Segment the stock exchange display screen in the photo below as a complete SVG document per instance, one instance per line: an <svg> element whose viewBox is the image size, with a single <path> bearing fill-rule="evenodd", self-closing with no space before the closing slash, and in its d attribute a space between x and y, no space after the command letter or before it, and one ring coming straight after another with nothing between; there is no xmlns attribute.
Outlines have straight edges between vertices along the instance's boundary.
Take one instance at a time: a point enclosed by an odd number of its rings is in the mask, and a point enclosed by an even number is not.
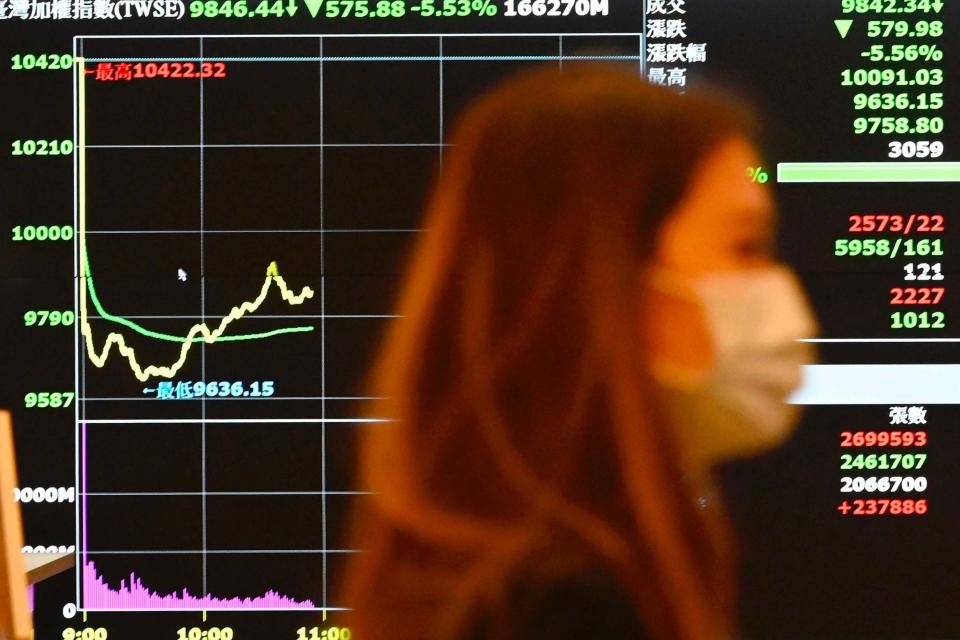
<svg viewBox="0 0 960 640"><path fill-rule="evenodd" d="M808 407L799 430L782 450L720 471L741 546L740 622L744 638L960 638L960 486L955 457L960 455L960 299L956 294L960 142L957 131L960 6L945 0L0 0L0 284L3 293L0 404L13 412L20 480L14 495L24 517L26 553L73 553L76 567L37 584L32 593L37 639L350 640L342 612L352 607L334 588L351 553L344 526L351 506L376 488L357 485L352 466L358 435L380 424L361 416L364 374L382 331L396 319L391 308L406 254L419 233L421 210L444 155L447 129L474 97L521 67L618 60L653 82L683 91L701 84L721 86L751 102L761 115L764 162L743 171L774 190L780 210L780 253L804 280L820 321L819 356L793 400Z"/></svg>

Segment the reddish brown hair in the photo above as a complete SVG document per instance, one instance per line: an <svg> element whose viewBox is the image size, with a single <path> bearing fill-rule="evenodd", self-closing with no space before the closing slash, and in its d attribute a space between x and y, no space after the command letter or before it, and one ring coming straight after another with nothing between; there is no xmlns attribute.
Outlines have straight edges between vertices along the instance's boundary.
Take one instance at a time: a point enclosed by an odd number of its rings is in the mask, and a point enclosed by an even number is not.
<svg viewBox="0 0 960 640"><path fill-rule="evenodd" d="M732 576L722 523L707 523L684 486L670 429L657 412L645 371L638 274L651 257L661 223L682 196L699 162L722 141L746 132L740 112L720 100L651 87L626 68L587 65L527 72L508 81L473 105L459 123L402 291L397 320L386 337L371 377L373 390L385 398L369 407L372 413L397 421L368 429L361 446L361 480L376 495L364 500L356 517L355 541L364 551L352 562L342 599L355 610L356 637L441 640L463 636L479 610L496 606L513 565L547 540L574 539L612 567L655 638L714 638L731 631Z"/></svg>

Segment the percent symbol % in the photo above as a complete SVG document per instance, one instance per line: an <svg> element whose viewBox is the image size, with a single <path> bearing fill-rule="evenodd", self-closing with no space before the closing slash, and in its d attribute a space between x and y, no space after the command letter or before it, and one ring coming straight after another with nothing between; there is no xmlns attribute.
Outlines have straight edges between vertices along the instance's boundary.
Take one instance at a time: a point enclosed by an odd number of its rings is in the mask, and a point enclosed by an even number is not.
<svg viewBox="0 0 960 640"><path fill-rule="evenodd" d="M918 53L925 58L926 61L942 61L944 56L942 50L936 45L921 45L918 49Z"/></svg>
<svg viewBox="0 0 960 640"><path fill-rule="evenodd" d="M746 169L746 174L752 182L763 184L767 183L769 179L769 174L762 168L764 167L750 167Z"/></svg>
<svg viewBox="0 0 960 640"><path fill-rule="evenodd" d="M479 15L488 16L495 16L498 12L498 7L489 0L472 0L470 6L473 12Z"/></svg>

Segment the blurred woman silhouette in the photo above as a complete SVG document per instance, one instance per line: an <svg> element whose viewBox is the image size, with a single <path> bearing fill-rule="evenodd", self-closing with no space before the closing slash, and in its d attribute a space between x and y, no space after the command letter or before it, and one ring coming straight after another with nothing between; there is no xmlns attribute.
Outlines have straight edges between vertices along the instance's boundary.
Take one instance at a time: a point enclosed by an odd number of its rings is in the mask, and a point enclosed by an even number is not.
<svg viewBox="0 0 960 640"><path fill-rule="evenodd" d="M797 279L770 255L775 217L769 190L744 174L759 161L742 111L719 98L675 93L648 85L628 70L601 65L524 72L473 104L459 123L399 300L399 319L386 337L371 379L379 400L369 410L397 420L365 431L361 448L361 483L375 492L357 508L353 545L364 550L353 558L341 598L354 609L354 637L405 639L728 638L735 634L734 551L722 508L710 496L709 465L774 446L789 433L794 417L783 399L798 384L801 366L811 356L799 339L815 330Z"/></svg>

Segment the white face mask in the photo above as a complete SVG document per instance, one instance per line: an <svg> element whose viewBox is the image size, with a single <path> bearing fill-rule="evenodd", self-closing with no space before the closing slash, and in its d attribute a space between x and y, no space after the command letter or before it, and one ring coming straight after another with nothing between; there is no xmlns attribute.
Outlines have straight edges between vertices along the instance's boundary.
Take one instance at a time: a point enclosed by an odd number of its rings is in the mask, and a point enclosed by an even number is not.
<svg viewBox="0 0 960 640"><path fill-rule="evenodd" d="M663 271L654 271L650 279L651 285L672 295L690 299L702 308L713 345L713 364L707 371L688 371L667 363L652 363L652 376L662 389L667 409L679 433L679 443L687 464L694 467L707 466L724 460L746 456L778 446L790 433L799 416L798 407L785 404L785 398L801 383L802 365L813 362L814 352L811 345L796 340L814 336L818 329L798 279L787 269L778 267L710 274L693 279Z"/></svg>

